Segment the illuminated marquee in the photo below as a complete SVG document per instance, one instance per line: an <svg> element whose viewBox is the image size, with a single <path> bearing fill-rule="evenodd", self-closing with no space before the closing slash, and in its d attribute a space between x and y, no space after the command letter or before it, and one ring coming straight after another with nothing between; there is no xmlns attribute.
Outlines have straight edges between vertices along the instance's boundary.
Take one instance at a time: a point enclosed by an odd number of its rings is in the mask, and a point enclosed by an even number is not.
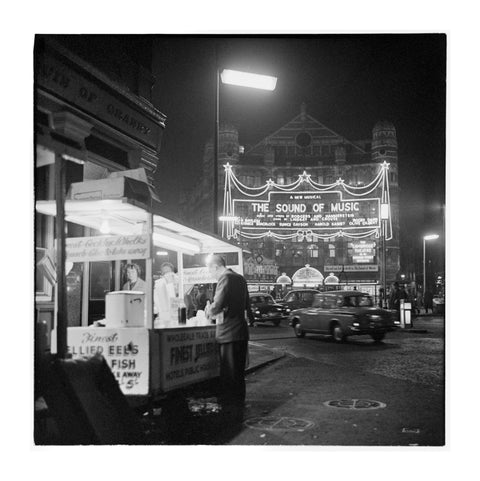
<svg viewBox="0 0 480 481"><path fill-rule="evenodd" d="M380 227L379 221L380 203L380 198L350 199L344 199L341 191L333 191L324 193L306 192L297 192L293 193L272 191L268 193L268 199L263 201L257 201L249 199L234 199L234 215L239 214L237 223L241 225L242 232L253 230L282 230L289 231L301 229L309 229L321 231L329 231L343 229L355 229L376 228Z"/></svg>
<svg viewBox="0 0 480 481"><path fill-rule="evenodd" d="M361 186L350 186L341 178L330 184L320 184L312 180L310 175L304 171L297 180L289 184L278 184L270 179L261 187L249 187L241 183L234 174L229 163L225 167L225 191L222 221L222 235L228 238L241 236L250 239L259 239L265 237L271 237L281 240L294 239L312 241L343 237L358 239L374 236L379 238L382 219L386 219L385 226L385 240L392 239L392 227L388 175L388 163L384 162L375 178L369 184ZM357 252L353 254L354 262L363 263L371 260L371 253ZM235 190L235 198L231 193Z"/></svg>

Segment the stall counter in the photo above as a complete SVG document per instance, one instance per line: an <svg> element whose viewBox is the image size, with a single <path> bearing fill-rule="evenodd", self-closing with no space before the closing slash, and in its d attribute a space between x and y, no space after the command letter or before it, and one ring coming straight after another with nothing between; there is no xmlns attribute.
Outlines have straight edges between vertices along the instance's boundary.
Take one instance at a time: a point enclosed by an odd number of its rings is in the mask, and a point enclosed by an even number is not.
<svg viewBox="0 0 480 481"><path fill-rule="evenodd" d="M150 396L170 391L212 378L219 375L219 365L215 337L215 325L192 327L173 327L161 329L150 329L136 327L120 328L96 327L69 327L67 331L68 352L75 358L99 354L103 355L125 395L140 396ZM52 334L52 347L56 345L56 330Z"/></svg>

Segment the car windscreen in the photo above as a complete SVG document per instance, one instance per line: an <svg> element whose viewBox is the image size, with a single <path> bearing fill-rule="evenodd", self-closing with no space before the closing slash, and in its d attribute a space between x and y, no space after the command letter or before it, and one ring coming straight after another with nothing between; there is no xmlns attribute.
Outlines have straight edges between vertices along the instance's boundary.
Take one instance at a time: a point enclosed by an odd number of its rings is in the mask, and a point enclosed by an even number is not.
<svg viewBox="0 0 480 481"><path fill-rule="evenodd" d="M272 297L267 295L268 296L255 296L250 299L252 304L274 304L274 301Z"/></svg>
<svg viewBox="0 0 480 481"><path fill-rule="evenodd" d="M373 301L371 297L367 295L363 295L361 296L345 296L343 305L346 307L372 307L373 305Z"/></svg>

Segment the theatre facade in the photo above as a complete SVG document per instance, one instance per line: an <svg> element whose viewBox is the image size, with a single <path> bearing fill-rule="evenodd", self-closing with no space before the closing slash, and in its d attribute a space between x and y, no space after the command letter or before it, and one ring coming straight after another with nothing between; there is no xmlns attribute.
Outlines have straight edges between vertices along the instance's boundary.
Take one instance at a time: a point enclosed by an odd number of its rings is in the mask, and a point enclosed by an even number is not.
<svg viewBox="0 0 480 481"><path fill-rule="evenodd" d="M396 279L400 268L399 247L399 201L397 140L395 127L389 121L379 121L373 127L371 139L350 140L330 129L307 113L306 105L302 103L299 115L250 148L244 150L239 143L237 130L229 124L221 125L219 140L219 205L216 214L224 219L220 224L222 236L235 239L247 252L245 274L251 282L275 282L276 276L285 273L290 277L303 266L308 265L318 270L326 279L332 272L343 283L368 283L389 284ZM213 195L212 190L213 152L212 144L207 142L203 160L203 176L194 192L188 193L184 200L184 215L189 222L203 228L213 225ZM381 279L385 271L386 280Z"/></svg>

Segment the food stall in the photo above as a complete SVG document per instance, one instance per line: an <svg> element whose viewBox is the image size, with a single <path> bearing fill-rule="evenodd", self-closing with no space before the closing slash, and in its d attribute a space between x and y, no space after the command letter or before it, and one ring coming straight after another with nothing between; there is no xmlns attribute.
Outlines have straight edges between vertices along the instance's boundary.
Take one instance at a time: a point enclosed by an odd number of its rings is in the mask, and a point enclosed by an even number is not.
<svg viewBox="0 0 480 481"><path fill-rule="evenodd" d="M125 395L150 397L192 384L218 375L218 363L215 342L215 325L208 321L201 310L186 317L185 296L195 284L210 285L216 282L210 275L205 265L206 255L215 253L227 256L228 266L243 274L242 248L219 237L199 231L159 215L146 196L140 200L127 190L125 178L117 175L110 178L72 184L64 204L65 222L85 227L90 236L65 238L66 271L79 273L81 298L77 304L80 314L68 318L67 337L68 354L74 357L102 354L106 360ZM110 263L112 276L104 285L105 303L104 316L93 315L89 310L92 293L99 290L93 288L92 265L99 262ZM167 286L166 275L154 281L155 254L160 247L176 254L176 272L170 274L175 286ZM143 291L125 290L124 278L125 266L143 265ZM40 214L56 216L56 201L36 201L36 209ZM55 354L57 346L57 329L52 330L51 351ZM75 326L71 318L78 317L79 321Z"/></svg>

